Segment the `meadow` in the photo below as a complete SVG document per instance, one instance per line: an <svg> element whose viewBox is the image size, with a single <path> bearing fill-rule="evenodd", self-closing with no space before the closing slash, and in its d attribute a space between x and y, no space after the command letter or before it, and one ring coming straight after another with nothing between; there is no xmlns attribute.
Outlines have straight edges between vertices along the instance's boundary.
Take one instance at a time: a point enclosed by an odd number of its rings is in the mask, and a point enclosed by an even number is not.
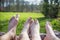
<svg viewBox="0 0 60 40"><path fill-rule="evenodd" d="M40 24L40 32L43 33L41 32L46 33L45 28L46 21L50 21L54 30L56 30L60 31L60 19L56 18L58 19L52 18L45 18L43 14L41 13L37 13L25 12L0 12L0 32L7 32L8 30L8 24L11 17L17 14L19 14L20 15L19 20L19 22L17 26L17 30L16 31L17 35L20 33L23 28L24 22L30 17L32 17L34 19L38 19Z"/></svg>

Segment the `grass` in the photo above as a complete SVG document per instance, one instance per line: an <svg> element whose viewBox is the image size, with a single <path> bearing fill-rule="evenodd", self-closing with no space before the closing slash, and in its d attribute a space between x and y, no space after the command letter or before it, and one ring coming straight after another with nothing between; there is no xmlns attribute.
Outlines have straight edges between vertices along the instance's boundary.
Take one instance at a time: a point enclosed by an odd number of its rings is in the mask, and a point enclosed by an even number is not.
<svg viewBox="0 0 60 40"><path fill-rule="evenodd" d="M38 19L41 27L41 30L40 31L45 33L46 32L45 29L45 24L48 19L50 21L52 25L54 30L56 30L60 31L60 20L56 19L53 19L45 18L43 14L41 13L34 13L26 12L28 13L22 12L24 13L19 12L18 14L20 15L19 22L17 28L17 35L20 33L23 27L24 22L28 19L26 18L32 17L34 19ZM8 30L8 24L11 17L17 14L17 12L0 12L0 32L7 32Z"/></svg>

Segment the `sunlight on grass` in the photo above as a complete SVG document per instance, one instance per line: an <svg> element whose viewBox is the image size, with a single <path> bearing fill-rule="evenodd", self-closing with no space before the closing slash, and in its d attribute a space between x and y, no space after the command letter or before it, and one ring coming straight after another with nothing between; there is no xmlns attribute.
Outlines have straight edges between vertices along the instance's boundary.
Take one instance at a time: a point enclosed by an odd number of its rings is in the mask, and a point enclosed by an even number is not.
<svg viewBox="0 0 60 40"><path fill-rule="evenodd" d="M26 18L32 17L34 19L38 19L40 24L41 30L40 28L40 32L46 33L44 32L46 32L45 29L45 25L47 20L49 20L51 23L54 30L56 30L60 31L60 20L54 19L45 18L43 14L41 13L33 13L29 12L25 13L27 12L21 12L23 13L19 12L18 13L16 12L0 12L0 32L7 32L8 30L8 24L11 17L17 14L19 14L20 15L18 24L17 29L17 35L19 35L19 34L23 28L23 26L24 22L28 19Z"/></svg>
<svg viewBox="0 0 60 40"><path fill-rule="evenodd" d="M18 35L21 31L23 27L24 22L28 19L26 18L32 17L34 19L42 17L44 17L44 15L40 13L29 13L31 12L25 13L26 12L21 13L9 12L0 12L0 23L1 21L0 26L0 31L2 31L7 32L8 28L8 23L11 17L17 14L20 15L19 20L18 26L17 29L17 33ZM20 31L20 32L19 33L19 31Z"/></svg>

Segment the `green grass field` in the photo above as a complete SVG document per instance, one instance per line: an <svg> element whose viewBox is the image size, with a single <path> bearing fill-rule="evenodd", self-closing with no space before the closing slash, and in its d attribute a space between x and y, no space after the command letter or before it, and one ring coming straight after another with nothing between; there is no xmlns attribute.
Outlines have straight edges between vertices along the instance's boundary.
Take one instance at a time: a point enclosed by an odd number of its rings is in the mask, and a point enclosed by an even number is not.
<svg viewBox="0 0 60 40"><path fill-rule="evenodd" d="M40 31L45 33L45 24L48 19L51 23L54 30L56 30L60 31L60 20L56 19L45 18L43 14L41 13L34 13L26 12L28 13L22 12L24 13L19 12L18 14L20 15L19 22L17 28L17 35L20 33L23 27L24 22L28 19L26 18L32 17L34 19L38 19L41 27ZM7 32L8 30L8 24L11 17L17 14L17 12L0 12L0 32Z"/></svg>

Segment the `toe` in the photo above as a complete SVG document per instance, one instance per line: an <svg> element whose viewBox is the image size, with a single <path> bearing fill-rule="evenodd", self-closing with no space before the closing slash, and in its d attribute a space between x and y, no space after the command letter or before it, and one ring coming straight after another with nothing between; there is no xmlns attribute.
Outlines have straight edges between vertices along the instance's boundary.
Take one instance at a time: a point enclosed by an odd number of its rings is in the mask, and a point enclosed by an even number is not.
<svg viewBox="0 0 60 40"><path fill-rule="evenodd" d="M15 17L17 21L18 19L19 21L19 17L20 17L17 13Z"/></svg>
<svg viewBox="0 0 60 40"><path fill-rule="evenodd" d="M31 17L27 19L27 22L30 22L32 19L32 17Z"/></svg>
<svg viewBox="0 0 60 40"><path fill-rule="evenodd" d="M37 19L34 20L35 24L38 24L39 23Z"/></svg>

